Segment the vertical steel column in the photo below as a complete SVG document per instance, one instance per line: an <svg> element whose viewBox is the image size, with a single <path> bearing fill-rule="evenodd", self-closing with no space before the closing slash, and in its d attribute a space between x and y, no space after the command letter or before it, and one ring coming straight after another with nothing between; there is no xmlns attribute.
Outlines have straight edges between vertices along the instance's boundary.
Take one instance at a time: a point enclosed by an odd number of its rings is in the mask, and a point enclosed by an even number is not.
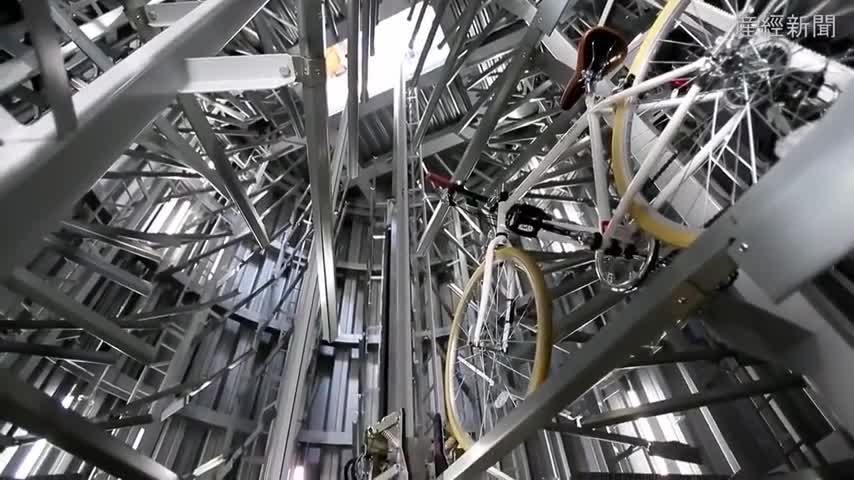
<svg viewBox="0 0 854 480"><path fill-rule="evenodd" d="M358 176L359 166L359 96L358 92L359 84L359 40L360 36L359 25L360 0L349 0L348 11L348 47L347 51L348 79L348 102L347 106L348 114L346 127L347 131L348 157L348 175L350 179L354 179Z"/></svg>
<svg viewBox="0 0 854 480"><path fill-rule="evenodd" d="M326 94L326 78L323 12L322 3L316 0L301 0L299 6L300 52L304 59L297 67L300 80L303 85L303 97L306 120L306 146L312 204L313 220L315 227L313 252L315 261L318 265L317 275L322 335L325 340L333 340L336 334L336 299L333 242L333 210L331 188L338 187L330 185L331 174L328 141L328 108Z"/></svg>
<svg viewBox="0 0 854 480"><path fill-rule="evenodd" d="M369 96L367 87L368 83L368 71L370 51L370 40L371 4L372 0L364 0L365 2L361 9L361 32L362 32L360 45L361 75L361 89L360 94L362 102L368 102Z"/></svg>
<svg viewBox="0 0 854 480"><path fill-rule="evenodd" d="M506 101L514 91L520 76L529 63L532 52L543 36L551 32L565 9L575 4L578 0L544 0L539 6L535 19L527 29L509 64L496 81L497 87L494 96L482 118L474 135L468 145L452 177L452 181L466 181L473 171L507 105ZM444 202L435 212L417 247L417 255L423 256L439 232L448 208Z"/></svg>
<svg viewBox="0 0 854 480"><path fill-rule="evenodd" d="M309 366L316 351L317 339L317 327L315 323L318 313L317 290L313 288L317 279L318 263L310 262L303 277L303 283L299 293L293 324L293 328L276 401L277 416L268 436L262 480L287 480L294 461L298 434L302 423ZM313 258L317 246L313 246L307 258Z"/></svg>
<svg viewBox="0 0 854 480"><path fill-rule="evenodd" d="M412 437L414 422L413 409L415 405L413 391L411 296L409 216L409 159L407 143L407 113L406 82L402 65L394 91L394 99L393 192L395 201L391 222L391 278L393 314L389 322L389 364L384 367L389 369L388 400L389 412L404 409L405 431L406 437Z"/></svg>

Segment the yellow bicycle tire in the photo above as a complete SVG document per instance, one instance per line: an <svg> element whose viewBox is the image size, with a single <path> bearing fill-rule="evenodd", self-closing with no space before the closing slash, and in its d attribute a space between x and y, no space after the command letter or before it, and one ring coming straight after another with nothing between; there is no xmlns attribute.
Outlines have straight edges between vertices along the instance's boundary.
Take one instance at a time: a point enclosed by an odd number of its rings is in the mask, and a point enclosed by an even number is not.
<svg viewBox="0 0 854 480"><path fill-rule="evenodd" d="M534 359L527 392L528 396L546 380L550 363L552 340L552 299L546 287L543 273L534 260L522 251L512 247L505 247L495 250L496 261L511 261L524 273L533 292L536 306L537 330ZM445 366L444 389L448 428L461 450L466 450L474 443L472 438L462 427L454 402L454 365L460 329L466 313L466 307L477 285L481 282L485 264L482 263L471 276L456 307L447 347Z"/></svg>
<svg viewBox="0 0 854 480"><path fill-rule="evenodd" d="M672 221L650 206L640 193L635 197L628 211L639 227L660 241L681 248L685 248L691 245L700 233L699 229L689 227ZM616 105L613 129L611 155L615 186L620 195L624 195L633 176L631 166L630 150L628 146L631 134L629 126L633 111L630 107L631 100L627 99ZM655 53L655 47L659 44L658 40L667 35L692 0L669 0L657 17L655 22L647 33L631 66L629 71L635 78L635 84L645 80L650 60Z"/></svg>

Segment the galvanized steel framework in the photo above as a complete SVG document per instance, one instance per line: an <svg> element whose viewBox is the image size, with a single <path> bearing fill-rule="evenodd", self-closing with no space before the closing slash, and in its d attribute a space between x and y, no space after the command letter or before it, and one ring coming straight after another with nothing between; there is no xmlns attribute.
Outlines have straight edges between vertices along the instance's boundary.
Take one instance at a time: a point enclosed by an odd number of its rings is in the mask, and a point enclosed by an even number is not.
<svg viewBox="0 0 854 480"><path fill-rule="evenodd" d="M31 0L0 25L0 101L0 221L8 233L0 236L0 332L0 449L0 474L167 479L179 477L285 479L300 465L308 478L341 478L366 426L392 411L404 409L410 476L427 479L432 414L444 415L440 375L451 310L478 259L488 227L424 189L423 168L446 173L488 193L509 182L566 129L572 116L556 110L554 99L575 64L575 36L588 3L541 0L397 2L390 0L144 2ZM697 243L629 299L600 289L586 253L568 254L555 244L525 243L543 264L557 305L559 373L443 473L443 478L469 478L493 466L514 478L582 478L594 471L680 473L687 467L654 455L656 446L674 435L702 450L700 473L763 475L780 464L794 472L852 457L845 430L854 429L846 367L854 354L849 337L850 259L854 233L844 219L852 210L845 120L854 110L850 93L812 134ZM391 91L368 97L365 76L387 74L368 69L378 22L407 8L413 32L411 64L391 71L399 80ZM359 54L347 55L349 97L342 115L327 115L325 47L346 38ZM572 198L554 209L590 221L589 183L583 162L571 151L560 184L573 193L531 195L540 202ZM628 356L701 305L704 322L668 331L665 350L652 355ZM450 55L441 67L426 64L428 49L414 42L417 32ZM736 266L744 270L732 290L716 295L713 288ZM816 231L826 232L821 249L802 250ZM682 411L685 427L654 416ZM585 414L574 428L553 420ZM421 23L429 4L436 16L429 25ZM772 212L789 211L785 224ZM756 444L738 436L750 430Z"/></svg>

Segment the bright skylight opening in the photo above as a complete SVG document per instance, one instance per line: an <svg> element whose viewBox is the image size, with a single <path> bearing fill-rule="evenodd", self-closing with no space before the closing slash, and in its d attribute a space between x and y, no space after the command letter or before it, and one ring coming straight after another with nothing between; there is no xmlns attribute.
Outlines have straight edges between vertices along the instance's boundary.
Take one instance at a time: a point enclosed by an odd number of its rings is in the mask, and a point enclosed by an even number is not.
<svg viewBox="0 0 854 480"><path fill-rule="evenodd" d="M410 9L408 5L406 9L378 23L375 32L375 55L368 57L368 95L372 97L393 89L398 80L401 64L405 62L407 79L411 77L424 46L435 15L433 8L428 6L413 46L413 51L409 52L408 44L418 16L414 14L411 21L406 21ZM336 70L337 75L327 79L327 92L329 115L343 111L348 94L348 87L346 67L347 42L341 42L331 47L340 59L340 64ZM427 56L422 72L429 72L443 65L449 53L448 45L438 48L439 43L445 38L440 27L435 35L432 47ZM415 11L420 12L420 2L415 5Z"/></svg>

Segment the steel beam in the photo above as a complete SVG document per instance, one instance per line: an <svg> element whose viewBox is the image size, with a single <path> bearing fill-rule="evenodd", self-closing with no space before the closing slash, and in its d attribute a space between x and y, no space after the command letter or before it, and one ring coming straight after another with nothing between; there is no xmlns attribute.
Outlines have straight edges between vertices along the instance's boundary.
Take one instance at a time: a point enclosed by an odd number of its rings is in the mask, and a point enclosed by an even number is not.
<svg viewBox="0 0 854 480"><path fill-rule="evenodd" d="M347 110L348 114L346 126L347 134L347 149L348 157L347 170L349 179L355 179L358 173L360 165L359 160L359 71L359 41L360 35L359 26L360 0L348 0L348 42L347 63L348 87Z"/></svg>
<svg viewBox="0 0 854 480"><path fill-rule="evenodd" d="M199 142L207 153L208 157L225 186L228 196L234 203L246 222L255 240L262 249L267 248L271 242L262 220L248 196L246 190L242 187L229 158L207 119L195 96L187 94L179 94L178 102L197 136Z"/></svg>
<svg viewBox="0 0 854 480"><path fill-rule="evenodd" d="M349 432L328 431L310 430L302 430L299 435L299 440L301 443L317 445L341 447L349 447L353 445L353 435Z"/></svg>
<svg viewBox="0 0 854 480"><path fill-rule="evenodd" d="M645 448L650 455L698 464L702 462L702 455L698 448L684 443L673 441L666 442L658 441L652 441L642 438L605 431L600 431L587 428L582 428L565 423L552 423L546 429L569 435L595 439L613 443L626 444Z"/></svg>
<svg viewBox="0 0 854 480"><path fill-rule="evenodd" d="M4 94L39 72L39 65L34 51L27 49L15 58L0 64L0 94ZM96 41L109 32L127 25L128 20L123 13L123 9L119 7L109 11L77 27L89 40ZM76 40L62 45L61 50L63 58L69 57L78 51L78 46ZM151 0L151 4L159 3L164 0Z"/></svg>
<svg viewBox="0 0 854 480"><path fill-rule="evenodd" d="M429 134L422 142L420 146L422 158L426 158L443 152L449 149L464 143L474 134L475 130L467 127L461 130L456 124L433 133ZM371 180L391 173L392 169L392 154L386 154L373 161L371 165L361 168L360 173L356 181L367 189Z"/></svg>
<svg viewBox="0 0 854 480"><path fill-rule="evenodd" d="M413 434L415 425L413 384L412 303L411 293L412 285L410 256L409 187L409 148L407 140L407 112L406 80L402 66L398 73L398 81L395 87L393 110L394 114L393 127L394 131L393 158L393 186L394 202L390 217L391 247L391 278L390 278L392 314L389 320L389 343L383 346L389 350L389 363L381 367L388 369L389 374L386 394L388 399L388 413L403 410L404 416L405 433L408 439Z"/></svg>
<svg viewBox="0 0 854 480"><path fill-rule="evenodd" d="M465 9L459 21L460 34L451 48L440 75L439 79L432 92L420 119L418 127L410 142L417 147L423 139L432 120L433 114L441 97L449 86L455 70L455 66L466 39L466 35L471 24L479 10L481 0L471 0ZM426 44L421 57L425 58L431 47ZM437 16L434 23L442 20ZM417 82L417 77L412 80Z"/></svg>
<svg viewBox="0 0 854 480"><path fill-rule="evenodd" d="M63 231L82 237L86 237L95 239L99 241L140 257L158 263L162 260L160 254L156 252L152 249L137 242L111 235L107 231L100 230L96 227L93 229L91 224L73 221L63 221L61 224ZM3 258L0 258L1 263Z"/></svg>
<svg viewBox="0 0 854 480"><path fill-rule="evenodd" d="M26 480L85 480L84 474L74 473L72 474L60 474L38 475L28 476Z"/></svg>
<svg viewBox="0 0 854 480"><path fill-rule="evenodd" d="M303 97L306 119L306 144L312 206L312 219L314 226L313 259L319 266L317 273L322 339L332 340L337 333L337 312L333 243L334 239L332 194L330 189L339 187L331 184L330 159L328 141L328 109L326 91L326 75L323 13L321 3L313 0L301 0L299 4L300 53L304 58L302 65L297 65L298 77L303 85Z"/></svg>
<svg viewBox="0 0 854 480"><path fill-rule="evenodd" d="M730 385L679 397L675 397L635 407L629 407L589 416L581 420L581 426L588 428L598 428L615 425L639 419L683 411L701 407L760 395L793 388L802 388L806 385L800 376L788 375L777 378L771 378L740 384Z"/></svg>
<svg viewBox="0 0 854 480"><path fill-rule="evenodd" d="M69 245L52 235L49 235L44 238L48 246L69 260L86 267L112 281L140 295L147 297L152 293L153 287L151 283L132 274L107 261L95 253L86 251L80 248Z"/></svg>
<svg viewBox="0 0 854 480"><path fill-rule="evenodd" d="M69 133L77 127L77 118L71 100L72 95L65 66L64 60L51 16L51 12L48 0L32 0L21 4L31 43L35 51L41 71L42 92L52 109L55 129L60 139Z"/></svg>
<svg viewBox="0 0 854 480"><path fill-rule="evenodd" d="M184 64L187 79L185 85L180 88L180 93L195 93L256 90L269 90L284 87L294 82L295 78L292 57L287 54L266 54L260 55L225 56L188 58ZM166 4L162 6L175 4Z"/></svg>
<svg viewBox="0 0 854 480"><path fill-rule="evenodd" d="M0 369L0 383L5 387L0 390L0 418L45 438L54 445L114 476L128 480L178 480L178 475L108 434L99 426L90 422L81 416L65 408L55 399L38 390L8 370Z"/></svg>
<svg viewBox="0 0 854 480"><path fill-rule="evenodd" d="M102 340L123 353L144 364L153 362L156 358L155 348L137 337L126 332L119 326L78 302L73 298L50 285L45 281L26 269L16 268L6 282L8 288L43 306Z"/></svg>
<svg viewBox="0 0 854 480"><path fill-rule="evenodd" d="M82 327L73 324L63 320L0 320L0 330L12 330L16 329L25 330L41 330L48 329L71 330L82 330ZM116 322L122 329L131 330L159 330L163 328L164 320L158 319L143 320L126 322L119 320Z"/></svg>
<svg viewBox="0 0 854 480"><path fill-rule="evenodd" d="M146 18L150 27L168 27L175 23L201 4L201 2L195 1L178 1L178 2L162 4L151 4L145 5L144 9Z"/></svg>
<svg viewBox="0 0 854 480"><path fill-rule="evenodd" d="M513 54L509 64L496 81L495 93L474 134L452 176L453 181L466 181L474 170L479 159L504 111L507 107L507 100L514 91L520 76L529 63L531 53L543 37L551 32L565 9L573 6L578 0L543 0L537 10L536 15ZM439 231L435 224L441 225L448 210L445 202L435 211L427 229L418 244L417 255L423 256L434 240Z"/></svg>
<svg viewBox="0 0 854 480"><path fill-rule="evenodd" d="M418 84L420 76L429 52L432 48L436 34L444 16L446 10L450 0L437 0L436 7L434 11L435 16L432 23L423 46L412 77L413 83Z"/></svg>
<svg viewBox="0 0 854 480"><path fill-rule="evenodd" d="M642 354L633 356L620 368L634 368L667 364L698 361L717 362L726 358L734 357L738 357L741 364L752 360L748 357L740 356L736 353L725 349L692 349L683 351L670 351L660 352L653 354Z"/></svg>
<svg viewBox="0 0 854 480"><path fill-rule="evenodd" d="M580 251L566 254L566 259L551 263L543 267L543 273L547 275L565 270L570 270L589 265L594 263L594 256L592 252L581 250Z"/></svg>
<svg viewBox="0 0 854 480"><path fill-rule="evenodd" d="M140 414L142 415L128 416L108 419L96 422L95 424L105 430L112 430L130 427L150 424L154 422L154 417L150 414Z"/></svg>
<svg viewBox="0 0 854 480"><path fill-rule="evenodd" d="M0 352L26 355L41 356L75 361L80 362L96 363L109 365L114 363L118 358L117 352L111 352L73 349L67 348L57 345L47 345L34 343L0 340Z"/></svg>
<svg viewBox="0 0 854 480"><path fill-rule="evenodd" d="M139 240L161 247L176 246L182 244L215 239L221 237L229 236L228 232L206 234L184 233L169 233L149 232L98 223L89 223L73 220L66 220L61 223L62 227L72 232L100 239L104 236L113 238Z"/></svg>
<svg viewBox="0 0 854 480"><path fill-rule="evenodd" d="M270 428L263 471L262 480L286 480L294 463L298 434L301 430L309 367L315 355L317 340L317 329L315 324L319 310L317 289L313 288L317 281L317 269L321 267L317 263L313 262L308 265L299 294L293 322L293 328L276 401L277 416ZM313 258L314 252L310 250L309 257Z"/></svg>
<svg viewBox="0 0 854 480"><path fill-rule="evenodd" d="M593 321L616 306L626 298L625 294L614 292L608 289L604 289L571 311L564 317L557 321L554 336L559 341L580 330Z"/></svg>
<svg viewBox="0 0 854 480"><path fill-rule="evenodd" d="M206 2L137 50L126 60L115 66L74 95L73 102L79 122L77 128L61 141L56 141L57 133L52 113L47 114L31 125L17 127L5 133L0 155L4 159L0 177L0 203L19 207L2 209L0 221L3 225L28 225L14 235L0 235L0 277L9 275L15 265L31 257L40 246L39 238L68 216L73 205L125 150L130 142L170 103L185 80L182 71L185 58L215 54L261 7L266 0L213 0ZM74 170L67 170L68 158L75 158Z"/></svg>
<svg viewBox="0 0 854 480"><path fill-rule="evenodd" d="M477 49L466 59L464 67L475 66L487 60L504 54L513 50L522 38L524 32L520 30L514 30ZM366 100L362 99L360 106L360 119L370 114L387 107L393 101L393 88L384 92L375 95ZM419 80L419 88L431 85L438 81L440 65L432 69L424 71ZM338 113L331 116L334 120ZM360 76L364 77L364 71Z"/></svg>
<svg viewBox="0 0 854 480"><path fill-rule="evenodd" d="M567 42L565 37L561 31L551 31L546 32L542 40L542 44L551 54L555 60L567 66L569 69L574 70L576 66L576 54L571 43ZM499 5L511 13L522 19L527 23L531 25L537 22L538 9L528 0L499 0Z"/></svg>
<svg viewBox="0 0 854 480"><path fill-rule="evenodd" d="M240 294L239 290L236 289L232 291L203 302L193 304L179 305L159 308L154 310L130 314L118 318L117 322L125 328L130 325L143 321L154 320L160 320L174 316L203 311L207 311L211 307L221 304Z"/></svg>
<svg viewBox="0 0 854 480"><path fill-rule="evenodd" d="M567 275L560 283L550 290L551 298L555 301L565 296L578 291L599 281L599 279L597 274L593 268L591 270L574 275Z"/></svg>

